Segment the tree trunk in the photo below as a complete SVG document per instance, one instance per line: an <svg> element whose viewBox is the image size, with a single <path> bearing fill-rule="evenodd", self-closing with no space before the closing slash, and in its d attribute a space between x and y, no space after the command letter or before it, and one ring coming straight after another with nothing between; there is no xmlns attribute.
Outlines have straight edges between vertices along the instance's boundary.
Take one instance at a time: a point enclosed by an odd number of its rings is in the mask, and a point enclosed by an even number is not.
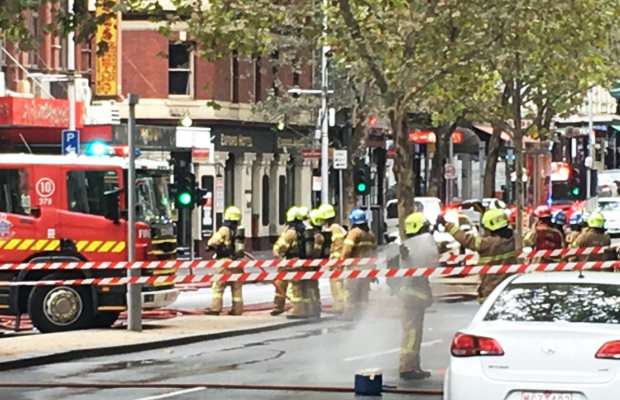
<svg viewBox="0 0 620 400"><path fill-rule="evenodd" d="M521 250L523 246L523 183L522 179L524 162L523 147L523 132L521 128L521 81L519 77L515 81L515 89L513 92L513 118L515 127L514 132L515 162L516 177L515 184L516 225L515 230L515 247L517 251ZM517 52L516 58L517 74L520 72L519 55Z"/></svg>
<svg viewBox="0 0 620 400"><path fill-rule="evenodd" d="M492 122L493 132L487 147L487 153L485 161L485 167L483 181L483 197L487 198L494 197L496 189L495 187L497 163L501 141L501 133L503 132L502 125L499 121ZM507 185L511 183L508 181Z"/></svg>
<svg viewBox="0 0 620 400"><path fill-rule="evenodd" d="M463 119L460 115L455 121L440 125L436 130L436 136L435 151L432 160L432 166L430 174L428 193L428 197L436 197L445 201L446 205L452 200L446 198L446 186L444 176L444 171L445 161L448 156L448 149L451 136Z"/></svg>
<svg viewBox="0 0 620 400"><path fill-rule="evenodd" d="M405 119L405 111L398 100L389 114L392 130L394 137L394 171L396 182L396 194L398 202L399 236L405 238L404 221L407 215L413 211L414 199L414 192L413 188L414 182L414 175L411 163L413 155L412 146L408 139L407 130L407 123Z"/></svg>

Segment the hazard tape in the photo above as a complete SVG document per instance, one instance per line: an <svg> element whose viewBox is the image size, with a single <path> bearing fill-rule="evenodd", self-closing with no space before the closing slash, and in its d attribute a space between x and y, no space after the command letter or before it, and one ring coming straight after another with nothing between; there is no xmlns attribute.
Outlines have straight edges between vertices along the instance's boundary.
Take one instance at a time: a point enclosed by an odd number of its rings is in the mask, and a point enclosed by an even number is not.
<svg viewBox="0 0 620 400"><path fill-rule="evenodd" d="M605 250L611 248L604 246L596 246L594 247L568 248L547 250L541 250L521 251L516 253L517 257L527 258L544 257L555 257L575 255L580 255L599 254L604 253ZM443 253L436 259L440 262L459 262L476 260L480 257L478 253L456 255L452 253Z"/></svg>
<svg viewBox="0 0 620 400"><path fill-rule="evenodd" d="M300 259L280 260L276 259L268 260L207 260L185 261L142 261L130 262L126 261L116 262L63 262L25 263L10 263L0 264L0 271L37 270L52 270L56 271L79 270L102 270L151 269L158 270L165 269L214 268L235 268L268 267L289 268L312 267L336 267L381 265L386 263L385 259L373 257L369 258L327 259Z"/></svg>
<svg viewBox="0 0 620 400"><path fill-rule="evenodd" d="M221 282L263 282L284 280L288 281L330 279L356 279L422 277L429 277L475 275L538 272L549 272L587 270L594 270L620 267L620 260L615 261L594 261L524 264L438 267L348 270L292 272L221 274L190 275L180 276L171 275L165 276L92 278L57 280L13 282L5 281L0 281L0 286L53 286L90 285L109 286L131 284L159 284L164 283L179 284Z"/></svg>

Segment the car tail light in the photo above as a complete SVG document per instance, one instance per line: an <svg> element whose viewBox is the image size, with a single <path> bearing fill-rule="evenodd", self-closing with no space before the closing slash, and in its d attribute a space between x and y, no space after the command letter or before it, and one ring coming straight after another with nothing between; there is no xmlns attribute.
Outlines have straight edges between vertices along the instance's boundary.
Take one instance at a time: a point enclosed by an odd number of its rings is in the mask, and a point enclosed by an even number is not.
<svg viewBox="0 0 620 400"><path fill-rule="evenodd" d="M451 354L456 357L488 356L500 356L504 355L503 349L495 339L471 335L457 332L452 341L451 350Z"/></svg>
<svg viewBox="0 0 620 400"><path fill-rule="evenodd" d="M604 344L596 353L595 357L601 359L620 359L620 341L611 341Z"/></svg>

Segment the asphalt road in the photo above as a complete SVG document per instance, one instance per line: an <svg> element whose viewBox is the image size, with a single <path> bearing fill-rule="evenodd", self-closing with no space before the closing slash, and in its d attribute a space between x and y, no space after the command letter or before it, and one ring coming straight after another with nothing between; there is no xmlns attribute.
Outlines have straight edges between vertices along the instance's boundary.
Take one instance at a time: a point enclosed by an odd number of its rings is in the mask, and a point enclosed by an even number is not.
<svg viewBox="0 0 620 400"><path fill-rule="evenodd" d="M434 374L430 380L406 386L399 382L397 373L399 340L401 333L399 320L373 315L356 324L343 321L330 321L272 332L231 338L120 356L94 358L0 373L0 382L30 382L53 381L77 382L177 382L334 386L352 387L355 372L367 368L382 368L384 384L402 387L441 388L448 359L448 348L454 332L466 325L478 308L475 302L449 304L436 303L427 312L423 350L423 367ZM15 400L147 400L170 399L176 400L213 399L247 399L249 395L254 399L354 399L354 394L200 389L187 390L171 389L4 389L0 390L0 398ZM439 399L441 396L420 396L384 394L383 399Z"/></svg>

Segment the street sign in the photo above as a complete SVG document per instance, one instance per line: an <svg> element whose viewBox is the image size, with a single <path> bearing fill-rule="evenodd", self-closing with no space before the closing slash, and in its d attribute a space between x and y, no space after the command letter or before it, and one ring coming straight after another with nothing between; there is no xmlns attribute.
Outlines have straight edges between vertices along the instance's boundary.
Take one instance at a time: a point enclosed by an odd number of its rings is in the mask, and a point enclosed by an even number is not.
<svg viewBox="0 0 620 400"><path fill-rule="evenodd" d="M447 179L455 179L456 177L456 169L454 164L447 163L445 166L444 178Z"/></svg>
<svg viewBox="0 0 620 400"><path fill-rule="evenodd" d="M347 150L334 150L333 155L333 168L336 169L346 169L347 163Z"/></svg>
<svg viewBox="0 0 620 400"><path fill-rule="evenodd" d="M79 143L80 143L79 139L80 135L78 130L62 130L62 138L61 149L63 155L72 154L79 154Z"/></svg>

